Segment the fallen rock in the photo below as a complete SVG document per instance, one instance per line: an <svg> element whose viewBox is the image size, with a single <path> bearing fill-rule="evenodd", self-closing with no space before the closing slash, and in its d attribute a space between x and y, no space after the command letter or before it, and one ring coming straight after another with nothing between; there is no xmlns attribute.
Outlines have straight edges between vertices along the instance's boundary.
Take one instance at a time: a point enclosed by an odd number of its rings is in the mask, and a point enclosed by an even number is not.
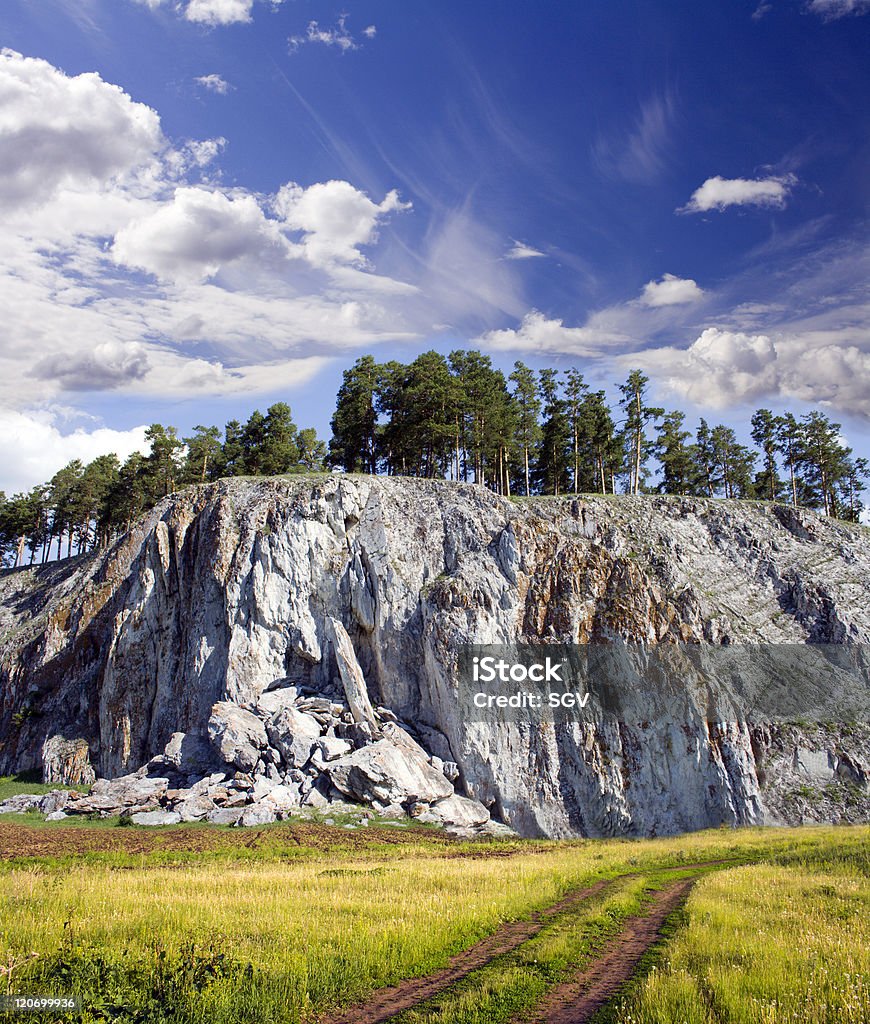
<svg viewBox="0 0 870 1024"><path fill-rule="evenodd" d="M263 723L254 714L228 702L218 702L213 706L211 716L208 723L208 734L212 745L226 763L231 764L246 772L253 770L259 759L259 751L268 746L268 738Z"/></svg>
<svg viewBox="0 0 870 1024"><path fill-rule="evenodd" d="M298 688L294 686L288 686L263 693L258 697L256 706L257 710L263 712L267 717L271 717L279 711L287 707L292 707L299 696Z"/></svg>
<svg viewBox="0 0 870 1024"><path fill-rule="evenodd" d="M207 738L189 733L175 732L170 738L164 749L163 758L166 763L173 766L181 775L207 775L216 765L216 759L214 750Z"/></svg>
<svg viewBox="0 0 870 1024"><path fill-rule="evenodd" d="M476 800L456 794L450 796L431 805L428 811L421 815L420 820L429 821L447 826L474 827L482 825L490 820L490 813L483 804Z"/></svg>
<svg viewBox="0 0 870 1024"><path fill-rule="evenodd" d="M40 812L47 815L64 809L70 801L70 792L67 790L54 790L41 797L38 806Z"/></svg>
<svg viewBox="0 0 870 1024"><path fill-rule="evenodd" d="M410 747L401 749L388 740L381 740L328 764L324 771L338 790L356 800L369 803L376 801L382 804L405 803L409 801L432 802L453 795L453 787L442 774L433 769L425 756L418 755Z"/></svg>
<svg viewBox="0 0 870 1024"><path fill-rule="evenodd" d="M98 812L110 815L120 813L125 810L148 810L156 807L168 789L169 781L167 777L150 777L143 774L139 772L109 780L98 780L86 796L78 796L71 794L65 808L70 813L91 813Z"/></svg>
<svg viewBox="0 0 870 1024"><path fill-rule="evenodd" d="M236 822L236 826L242 826L247 827L266 824L276 821L276 814L275 809L264 802L263 802L246 807Z"/></svg>
<svg viewBox="0 0 870 1024"><path fill-rule="evenodd" d="M179 814L181 820L186 822L200 820L207 817L216 807L214 801L204 794L195 794L176 804L172 809Z"/></svg>
<svg viewBox="0 0 870 1024"><path fill-rule="evenodd" d="M351 744L346 740L333 736L326 736L317 741L316 750L324 763L335 760L351 752L353 748Z"/></svg>
<svg viewBox="0 0 870 1024"><path fill-rule="evenodd" d="M178 813L172 811L158 810L152 811L134 813L130 816L130 820L137 825L154 826L172 825L180 823L182 819Z"/></svg>
<svg viewBox="0 0 870 1024"><path fill-rule="evenodd" d="M292 768L300 768L309 760L316 741L320 738L322 731L320 724L311 716L292 707L286 707L273 716L268 725L268 736L273 746L277 749L288 766Z"/></svg>
<svg viewBox="0 0 870 1024"><path fill-rule="evenodd" d="M208 814L206 820L210 823L218 825L235 825L243 812L243 808L232 808L225 807L218 808Z"/></svg>
<svg viewBox="0 0 870 1024"><path fill-rule="evenodd" d="M298 788L291 785L282 785L274 787L264 798L262 802L272 807L276 811L286 811L300 806L301 798Z"/></svg>
<svg viewBox="0 0 870 1024"><path fill-rule="evenodd" d="M351 641L343 625L337 619L330 617L327 621L328 630L333 643L333 647L348 705L355 722L368 724L375 734L378 732L378 722L368 694L364 676L358 661Z"/></svg>
<svg viewBox="0 0 870 1024"><path fill-rule="evenodd" d="M47 821L56 821L65 819L69 816L63 811L59 809L48 814L45 819Z"/></svg>

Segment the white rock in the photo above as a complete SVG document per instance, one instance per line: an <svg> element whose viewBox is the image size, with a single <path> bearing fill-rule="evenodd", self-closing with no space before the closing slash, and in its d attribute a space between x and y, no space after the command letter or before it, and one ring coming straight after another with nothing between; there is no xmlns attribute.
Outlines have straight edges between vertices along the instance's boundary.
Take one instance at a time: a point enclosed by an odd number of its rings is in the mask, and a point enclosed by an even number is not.
<svg viewBox="0 0 870 1024"><path fill-rule="evenodd" d="M351 744L344 740L334 736L326 736L319 739L316 746L323 763L332 761L351 752L353 748Z"/></svg>
<svg viewBox="0 0 870 1024"><path fill-rule="evenodd" d="M220 825L235 825L243 812L243 807L231 808L223 807L216 809L208 814L207 819L209 823Z"/></svg>
<svg viewBox="0 0 870 1024"><path fill-rule="evenodd" d="M328 764L325 769L334 786L347 796L366 802L378 801L383 804L402 803L410 800L433 801L452 795L453 788L443 775L433 769L424 755L419 755L411 748L399 748L388 740L382 740Z"/></svg>
<svg viewBox="0 0 870 1024"><path fill-rule="evenodd" d="M268 824L276 821L276 812L274 807L269 806L266 801L246 807L237 821L235 825L247 827Z"/></svg>
<svg viewBox="0 0 870 1024"><path fill-rule="evenodd" d="M470 827L482 825L490 820L490 814L486 807L478 801L458 794L454 794L444 799L437 801L430 806L428 814L431 818L443 824Z"/></svg>
<svg viewBox="0 0 870 1024"><path fill-rule="evenodd" d="M130 816L130 820L137 825L154 826L174 825L182 821L180 814L170 811L157 810L145 812L135 813Z"/></svg>
<svg viewBox="0 0 870 1024"><path fill-rule="evenodd" d="M285 785L287 784L274 787L264 798L263 802L271 806L277 811L289 810L300 806L301 802L300 790L292 785Z"/></svg>
<svg viewBox="0 0 870 1024"><path fill-rule="evenodd" d="M213 706L208 725L209 739L224 761L235 766L243 771L251 771L255 766L259 758L259 751L267 746L268 740L263 724L254 714L228 702L218 702Z"/></svg>
<svg viewBox="0 0 870 1024"><path fill-rule="evenodd" d="M272 744L280 753L288 766L300 768L307 762L322 731L320 724L311 716L292 707L285 707L276 713L268 724L268 734Z"/></svg>
<svg viewBox="0 0 870 1024"><path fill-rule="evenodd" d="M300 694L296 686L288 686L261 694L257 700L257 708L263 711L270 717L286 707L292 707Z"/></svg>

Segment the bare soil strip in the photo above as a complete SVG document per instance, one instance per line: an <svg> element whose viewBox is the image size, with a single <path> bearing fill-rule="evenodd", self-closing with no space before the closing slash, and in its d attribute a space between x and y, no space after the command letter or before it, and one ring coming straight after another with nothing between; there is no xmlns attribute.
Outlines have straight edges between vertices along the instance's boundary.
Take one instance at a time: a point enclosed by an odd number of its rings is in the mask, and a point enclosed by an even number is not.
<svg viewBox="0 0 870 1024"><path fill-rule="evenodd" d="M553 988L537 1007L532 1016L524 1019L527 1024L582 1024L616 995L621 986L631 977L645 953L660 936L665 920L686 898L696 879L687 879L675 883L656 894L651 910L646 915L629 918L618 936L606 944L600 956L571 979Z"/></svg>
<svg viewBox="0 0 870 1024"><path fill-rule="evenodd" d="M556 903L524 919L503 924L491 935L453 957L446 968L433 974L405 980L394 986L378 990L365 1002L322 1019L322 1024L381 1024L392 1017L437 995L475 970L485 966L495 957L512 951L539 932L549 920L625 878L636 877L637 873L633 872L600 881L588 887L570 892ZM717 860L657 869L657 871L683 871L730 864L731 860ZM665 890L661 895L670 897L673 892L687 893L695 879L688 879ZM653 938L643 946L637 960L654 940L664 919L673 907L653 924ZM655 916L658 912L658 897L653 910ZM646 917L630 921L647 921ZM676 897L677 903L685 896Z"/></svg>
<svg viewBox="0 0 870 1024"><path fill-rule="evenodd" d="M572 891L556 903L524 919L503 924L494 933L453 957L446 968L424 977L409 979L389 988L377 990L368 1001L324 1019L322 1024L378 1024L436 995L476 969L484 966L497 956L510 952L538 933L551 918L600 892L608 886L618 882L618 878L608 878L582 889Z"/></svg>

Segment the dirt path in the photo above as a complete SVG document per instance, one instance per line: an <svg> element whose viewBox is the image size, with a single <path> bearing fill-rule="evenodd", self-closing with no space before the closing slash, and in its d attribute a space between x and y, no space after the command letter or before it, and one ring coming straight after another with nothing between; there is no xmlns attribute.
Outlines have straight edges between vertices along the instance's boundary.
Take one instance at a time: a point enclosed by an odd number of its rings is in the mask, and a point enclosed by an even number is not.
<svg viewBox="0 0 870 1024"><path fill-rule="evenodd" d="M588 887L570 892L556 903L524 919L503 924L491 935L451 958L449 966L440 971L423 977L409 979L389 988L377 990L368 1001L324 1019L322 1024L377 1024L437 994L478 968L484 966L495 957L513 950L538 933L545 924L556 915L595 895L619 879L610 878L602 880Z"/></svg>
<svg viewBox="0 0 870 1024"><path fill-rule="evenodd" d="M527 1024L582 1024L611 999L634 972L644 954L659 937L665 920L685 899L696 879L687 879L674 883L656 894L652 907L646 915L629 918L620 933L606 945L600 956L573 978L553 988L537 1007L532 1016L524 1019Z"/></svg>
<svg viewBox="0 0 870 1024"><path fill-rule="evenodd" d="M453 957L447 967L433 974L400 982L396 985L375 991L367 1001L322 1019L321 1024L381 1024L396 1015L438 994L476 969L484 966L495 957L513 950L537 934L546 923L554 917L626 878L637 877L637 871L602 880L588 887L572 891L556 903L522 920L504 924L491 935ZM653 938L644 942L631 967L629 973L656 936L666 916L688 891L695 879L690 879L674 884L657 896L650 918L630 919L625 926L636 928L639 935L646 932L640 925L650 920ZM730 859L655 869L661 871L681 871L730 864ZM669 903L668 907L659 919L660 903ZM624 932L616 942L622 941L626 937ZM573 1021L575 1017L565 1017L564 1021ZM603 956L610 950L609 944Z"/></svg>

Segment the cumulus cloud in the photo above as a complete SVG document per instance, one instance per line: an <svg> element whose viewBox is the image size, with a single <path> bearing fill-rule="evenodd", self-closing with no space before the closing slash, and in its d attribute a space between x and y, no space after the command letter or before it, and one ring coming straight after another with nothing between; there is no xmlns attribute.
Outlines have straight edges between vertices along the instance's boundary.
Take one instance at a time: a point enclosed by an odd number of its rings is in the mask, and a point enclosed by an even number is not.
<svg viewBox="0 0 870 1024"><path fill-rule="evenodd" d="M693 279L682 279L674 275L667 273L658 281L650 281L645 285L641 298L643 304L652 307L659 307L691 303L699 300L703 297L704 292Z"/></svg>
<svg viewBox="0 0 870 1024"><path fill-rule="evenodd" d="M797 178L791 174L757 179L727 179L717 176L707 179L693 194L685 205L676 211L680 213L699 213L713 210L722 211L731 206L757 206L782 209L785 205L786 200L791 190L797 182Z"/></svg>
<svg viewBox="0 0 870 1024"><path fill-rule="evenodd" d="M149 447L145 439L146 425L138 426L124 432L101 427L90 430L79 429L65 434L57 427L58 416L52 412L20 412L0 409L0 433L4 446L4 456L0 470L0 489L8 495L29 489L39 483L46 481L71 460L79 459L85 464L100 455L114 453L123 461L134 452L148 453Z"/></svg>
<svg viewBox="0 0 870 1024"><path fill-rule="evenodd" d="M807 10L819 15L826 21L834 20L851 15L861 15L870 11L870 0L810 0Z"/></svg>
<svg viewBox="0 0 870 1024"><path fill-rule="evenodd" d="M203 24L212 27L240 23L246 23L252 20L253 0L189 0L184 12L184 16L186 20Z"/></svg>
<svg viewBox="0 0 870 1024"><path fill-rule="evenodd" d="M60 187L86 187L106 183L150 162L165 145L157 112L133 100L118 87L104 82L96 72L69 77L43 59L25 57L13 50L0 50L0 203L7 205L32 205L47 201Z"/></svg>
<svg viewBox="0 0 870 1024"><path fill-rule="evenodd" d="M224 79L220 74L214 73L196 77L195 81L204 88L221 95L226 95L232 88L229 82Z"/></svg>
<svg viewBox="0 0 870 1024"><path fill-rule="evenodd" d="M520 241L514 240L513 246L507 253L505 258L512 260L520 260L533 258L544 257L544 253Z"/></svg>
<svg viewBox="0 0 870 1024"><path fill-rule="evenodd" d="M860 339L850 344L848 330L802 331L787 327L775 334L752 334L712 327L708 328L686 349L669 346L645 351L642 356L643 366L670 390L701 406L721 408L775 398L784 398L829 406L858 417L867 418L870 407L870 352ZM622 365L634 365L638 360L637 355L619 357Z"/></svg>
<svg viewBox="0 0 870 1024"><path fill-rule="evenodd" d="M318 22L313 20L309 22L305 34L292 36L288 40L291 53L297 51L302 45L314 43L336 48L343 52L359 49L360 46L349 31L346 24L347 16L343 14L338 20L337 25L332 28L322 28ZM370 24L362 33L367 39L373 39L377 32L376 26Z"/></svg>
<svg viewBox="0 0 870 1024"><path fill-rule="evenodd" d="M364 193L345 181L332 180L303 188L295 183L289 183L281 188L274 200L273 208L289 230L302 232L302 246L306 257L314 266L327 267L338 264L366 267L367 261L359 247L373 242L376 238L378 225L389 213L410 210L412 204L402 202L396 190L390 191L380 204L376 204Z"/></svg>
<svg viewBox="0 0 870 1024"><path fill-rule="evenodd" d="M248 256L257 255L270 248L281 248L281 243L274 222L269 222L254 197L249 194L234 195L199 187L177 188L172 201L163 205L144 218L134 221L117 233L111 252L119 263L144 270L166 280L205 280L217 274L224 265Z"/></svg>
<svg viewBox="0 0 870 1024"><path fill-rule="evenodd" d="M524 316L519 328L488 331L472 342L495 351L522 351L527 353L562 354L593 357L601 354L603 349L626 340L624 337L590 327L566 327L561 319L550 319L537 310L532 310Z"/></svg>

